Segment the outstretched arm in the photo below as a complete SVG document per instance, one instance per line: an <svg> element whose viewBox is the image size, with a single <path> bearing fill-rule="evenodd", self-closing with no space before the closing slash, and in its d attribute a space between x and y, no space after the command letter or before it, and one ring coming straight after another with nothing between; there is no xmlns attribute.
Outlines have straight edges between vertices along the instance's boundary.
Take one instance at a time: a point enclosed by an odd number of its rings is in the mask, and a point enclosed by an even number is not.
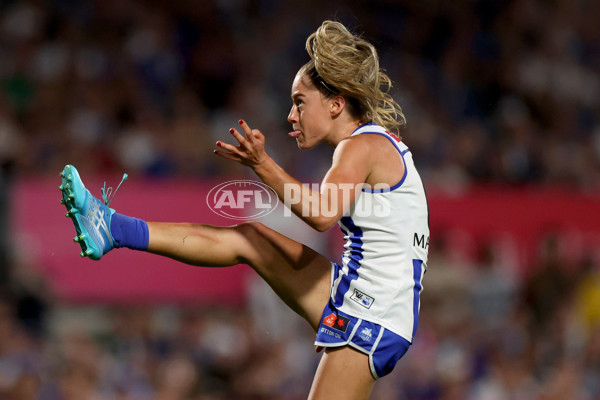
<svg viewBox="0 0 600 400"><path fill-rule="evenodd" d="M244 121L240 121L240 126L245 135L232 128L230 132L238 142L238 146L217 141L217 145L221 150L214 150L217 155L239 162L252 168L262 181L274 189L280 199L300 218L313 228L319 231L326 231L338 221L354 202L367 178L371 169L370 151L366 147L367 143L361 140L344 140L337 146L333 156L332 165L322 182L319 193L302 184L291 176L272 159L265 151L265 137L259 130L251 129Z"/></svg>

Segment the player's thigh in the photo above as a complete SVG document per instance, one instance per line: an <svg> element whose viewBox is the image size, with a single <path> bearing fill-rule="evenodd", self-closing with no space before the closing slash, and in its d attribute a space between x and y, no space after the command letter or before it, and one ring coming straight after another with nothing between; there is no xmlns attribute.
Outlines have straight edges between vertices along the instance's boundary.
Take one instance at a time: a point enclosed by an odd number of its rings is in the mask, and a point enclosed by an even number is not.
<svg viewBox="0 0 600 400"><path fill-rule="evenodd" d="M370 371L368 356L349 346L334 348L327 348L324 353L318 366L308 399L311 400L328 400L332 398L350 400L367 400L373 388L375 381Z"/></svg>
<svg viewBox="0 0 600 400"><path fill-rule="evenodd" d="M291 308L306 319L314 329L318 327L323 310L329 298L331 279L331 263L327 258L306 246L260 223L254 222L249 222L234 227L243 238L240 250L243 261L249 264L275 291Z"/></svg>

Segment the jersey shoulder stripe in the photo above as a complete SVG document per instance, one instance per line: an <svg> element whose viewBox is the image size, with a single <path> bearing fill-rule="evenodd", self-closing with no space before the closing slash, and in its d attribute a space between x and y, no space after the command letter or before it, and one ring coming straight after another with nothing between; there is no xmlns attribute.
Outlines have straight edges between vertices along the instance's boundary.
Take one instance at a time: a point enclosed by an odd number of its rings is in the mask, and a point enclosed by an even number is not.
<svg viewBox="0 0 600 400"><path fill-rule="evenodd" d="M352 136L364 134L373 134L385 137L391 142L401 155L404 166L404 173L400 181L391 187L383 189L379 189L363 188L362 191L368 193L385 193L393 191L402 186L408 174L408 167L404 155L410 151L406 145L401 141L393 136L382 127L371 123L363 125L353 132Z"/></svg>

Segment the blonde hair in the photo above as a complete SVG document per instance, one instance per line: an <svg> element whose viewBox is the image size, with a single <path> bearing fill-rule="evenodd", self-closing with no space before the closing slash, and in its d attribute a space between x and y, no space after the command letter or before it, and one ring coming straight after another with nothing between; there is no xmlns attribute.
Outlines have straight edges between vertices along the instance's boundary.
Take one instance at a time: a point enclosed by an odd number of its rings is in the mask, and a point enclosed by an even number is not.
<svg viewBox="0 0 600 400"><path fill-rule="evenodd" d="M350 114L364 123L374 122L397 134L397 129L406 124L406 119L399 104L388 94L393 84L388 76L379 66L379 57L374 46L360 37L353 34L341 23L327 20L312 34L308 38L306 42L306 48L311 60L300 69L299 74L308 76L313 84L324 96L331 97L341 94L346 100Z"/></svg>

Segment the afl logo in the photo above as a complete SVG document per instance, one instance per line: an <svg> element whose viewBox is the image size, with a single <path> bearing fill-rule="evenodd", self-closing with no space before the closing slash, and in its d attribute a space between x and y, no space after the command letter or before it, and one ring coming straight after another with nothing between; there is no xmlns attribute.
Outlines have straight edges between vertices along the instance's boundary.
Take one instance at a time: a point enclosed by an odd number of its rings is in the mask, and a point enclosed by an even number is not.
<svg viewBox="0 0 600 400"><path fill-rule="evenodd" d="M274 210L278 204L279 200L274 190L264 183L250 180L235 180L219 184L211 189L208 194L206 199L208 207L216 214L226 218L244 220L249 220L259 218L268 214Z"/></svg>

